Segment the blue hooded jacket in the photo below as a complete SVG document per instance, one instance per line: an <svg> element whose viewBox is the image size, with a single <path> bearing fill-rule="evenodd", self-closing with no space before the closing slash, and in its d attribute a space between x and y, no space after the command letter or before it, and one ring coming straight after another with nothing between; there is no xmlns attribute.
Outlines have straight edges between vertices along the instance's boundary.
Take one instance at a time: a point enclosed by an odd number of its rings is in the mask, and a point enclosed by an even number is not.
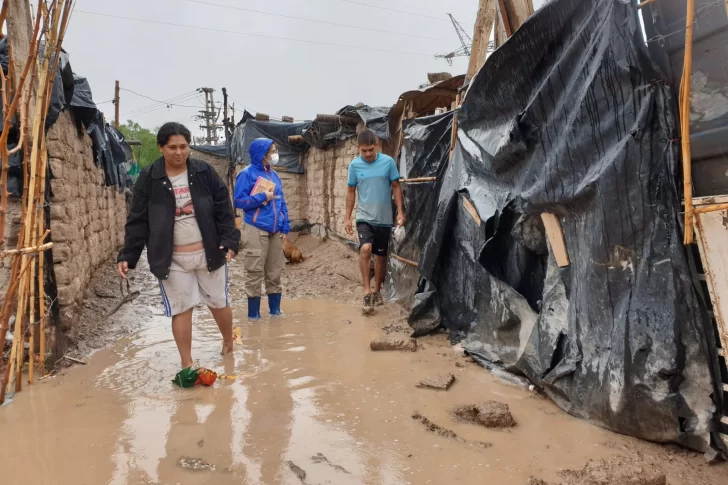
<svg viewBox="0 0 728 485"><path fill-rule="evenodd" d="M249 148L251 165L244 169L237 177L234 189L234 207L244 211L244 223L273 234L278 233L288 234L290 230L290 222L287 207L284 196L282 183L276 172L270 167L264 167L263 160L273 143L271 139L259 138L252 142ZM251 196L254 187L259 177L275 183L275 198L266 203L267 198L264 192Z"/></svg>

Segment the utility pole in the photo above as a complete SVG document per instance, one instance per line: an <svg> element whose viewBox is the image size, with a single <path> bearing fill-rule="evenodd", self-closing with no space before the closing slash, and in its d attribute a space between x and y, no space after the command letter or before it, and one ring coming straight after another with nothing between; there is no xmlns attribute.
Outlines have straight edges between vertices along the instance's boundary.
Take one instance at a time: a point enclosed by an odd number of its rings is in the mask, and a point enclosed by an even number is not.
<svg viewBox="0 0 728 485"><path fill-rule="evenodd" d="M228 96L227 91L225 87L222 88L223 98L223 125L225 137L227 141L229 138L229 134L232 132L231 123L228 117Z"/></svg>
<svg viewBox="0 0 728 485"><path fill-rule="evenodd" d="M205 94L205 110L200 111L201 115L197 117L205 123L199 127L206 131L206 142L211 145L216 144L219 139L217 132L220 127L216 122L219 116L219 111L215 110L214 97L214 89L204 87L197 90Z"/></svg>
<svg viewBox="0 0 728 485"><path fill-rule="evenodd" d="M120 107L119 103L120 99L120 84L118 80L115 80L115 93L114 97L115 113L115 128L119 130L120 122Z"/></svg>

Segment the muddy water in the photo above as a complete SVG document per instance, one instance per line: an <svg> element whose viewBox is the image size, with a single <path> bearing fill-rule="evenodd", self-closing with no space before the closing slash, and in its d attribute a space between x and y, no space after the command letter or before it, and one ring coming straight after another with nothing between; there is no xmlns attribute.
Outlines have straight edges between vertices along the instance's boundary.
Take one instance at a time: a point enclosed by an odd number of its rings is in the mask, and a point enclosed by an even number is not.
<svg viewBox="0 0 728 485"><path fill-rule="evenodd" d="M144 330L93 356L87 365L27 388L0 410L0 481L10 484L286 484L428 484L465 483L524 484L530 475L554 481L560 468L580 468L589 460L615 454L614 444L628 441L566 415L550 403L527 392L498 383L474 363L456 368L457 356L442 342L429 340L424 350L414 353L370 353L368 342L380 333L381 317L364 320L352 306L321 301L286 301L287 316L252 324L243 320L244 308L236 309L244 340L232 357L219 357L220 337L210 314L201 310L196 318L193 352L202 365L239 378L218 382L213 388L177 389L169 381L178 369L178 358L167 320L153 318ZM518 425L506 433L453 422L447 413L451 407L489 399L508 403ZM487 449L433 435L410 416L416 411L467 440L492 443ZM419 379L448 371L458 376L455 384L447 393L414 388ZM180 466L180 459L205 460L213 469L194 470ZM670 484L685 483L671 476Z"/></svg>

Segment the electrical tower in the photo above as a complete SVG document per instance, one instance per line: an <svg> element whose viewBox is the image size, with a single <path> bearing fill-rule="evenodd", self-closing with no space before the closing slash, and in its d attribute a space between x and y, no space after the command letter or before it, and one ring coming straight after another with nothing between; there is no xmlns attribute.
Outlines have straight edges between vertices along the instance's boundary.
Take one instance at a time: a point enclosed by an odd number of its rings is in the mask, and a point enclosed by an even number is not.
<svg viewBox="0 0 728 485"><path fill-rule="evenodd" d="M205 94L205 109L200 111L200 115L196 117L205 124L200 125L200 128L206 131L206 140L208 145L217 145L219 140L218 131L223 127L217 123L220 114L220 110L215 108L214 97L214 89L202 87L197 91Z"/></svg>
<svg viewBox="0 0 728 485"><path fill-rule="evenodd" d="M472 40L471 38L451 14L448 14L449 17L457 34L461 44L461 47L447 54L439 54L434 57L440 59L445 59L449 65L452 65L452 59L456 57L469 57L471 54ZM488 52L492 52L494 49L494 45L492 41L488 45Z"/></svg>

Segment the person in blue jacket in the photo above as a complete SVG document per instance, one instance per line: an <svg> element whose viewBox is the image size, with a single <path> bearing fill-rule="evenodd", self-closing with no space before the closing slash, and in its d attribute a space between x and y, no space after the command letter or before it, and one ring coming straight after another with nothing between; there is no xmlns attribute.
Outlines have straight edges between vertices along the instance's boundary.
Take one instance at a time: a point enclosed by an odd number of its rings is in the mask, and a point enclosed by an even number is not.
<svg viewBox="0 0 728 485"><path fill-rule="evenodd" d="M281 276L284 265L283 240L290 231L290 223L288 211L283 192L282 182L272 167L278 164L279 159L278 150L271 139L260 138L253 141L249 148L251 164L237 176L234 189L234 207L244 211L244 226L242 230L242 240L245 275L245 287L248 298L248 319L260 319L261 287L264 280L271 315L281 315L281 299L282 295Z"/></svg>

